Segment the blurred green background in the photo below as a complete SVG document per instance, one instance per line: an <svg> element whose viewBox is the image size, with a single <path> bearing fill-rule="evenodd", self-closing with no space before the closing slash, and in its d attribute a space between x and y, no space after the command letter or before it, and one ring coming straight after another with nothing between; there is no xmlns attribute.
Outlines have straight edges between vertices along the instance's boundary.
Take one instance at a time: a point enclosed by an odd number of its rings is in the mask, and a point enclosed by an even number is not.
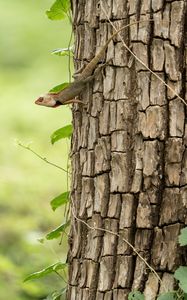
<svg viewBox="0 0 187 300"><path fill-rule="evenodd" d="M50 21L45 14L46 10L50 8L54 1L44 0L31 1L33 0L0 0L0 114L0 130L1 134L0 155L0 220L1 227L0 234L0 299L24 300L29 299L43 299L51 292L64 286L63 281L55 274L39 280L23 283L24 277L53 263L66 260L67 245L65 240L59 247L59 241L39 243L37 239L42 237L63 222L64 214L61 208L53 212L50 206L50 202L54 197L67 190L66 174L42 161L29 152L16 145L16 139L24 144L32 143L31 147L44 157L66 168L68 147L67 141L60 141L52 146L50 142L50 135L57 129L71 123L71 112L69 107L61 107L57 109L52 109L38 106L34 104L34 100L41 94L46 92L54 86L68 80L68 73L67 58L55 56L50 53L54 48L67 47L70 36L71 27L68 21Z"/></svg>

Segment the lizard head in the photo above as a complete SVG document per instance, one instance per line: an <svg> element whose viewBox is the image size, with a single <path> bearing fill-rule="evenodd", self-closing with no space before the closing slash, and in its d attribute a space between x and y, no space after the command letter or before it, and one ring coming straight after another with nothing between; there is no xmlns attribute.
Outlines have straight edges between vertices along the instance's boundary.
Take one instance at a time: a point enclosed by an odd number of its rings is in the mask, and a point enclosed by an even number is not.
<svg viewBox="0 0 187 300"><path fill-rule="evenodd" d="M53 97L53 94L45 94L44 96L40 96L35 102L35 104L43 106L55 108L63 104L57 100Z"/></svg>

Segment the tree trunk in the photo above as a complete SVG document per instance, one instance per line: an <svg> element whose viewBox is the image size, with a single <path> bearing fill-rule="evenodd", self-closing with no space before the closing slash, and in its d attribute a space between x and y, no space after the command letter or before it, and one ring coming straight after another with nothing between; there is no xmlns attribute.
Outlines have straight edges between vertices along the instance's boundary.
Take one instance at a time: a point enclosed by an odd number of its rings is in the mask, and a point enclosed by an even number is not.
<svg viewBox="0 0 187 300"><path fill-rule="evenodd" d="M67 300L92 300L127 299L129 291L138 290L144 292L146 299L154 300L161 291L174 289L173 273L178 266L185 263L186 257L184 251L178 244L178 237L180 230L187 222L187 130L185 122L186 105L156 77L126 51L118 35L109 45L104 60L110 62L105 68L85 90L81 96L84 105L76 104L73 108L73 119L74 131L72 141L72 186L71 201L72 211L68 261L69 265L69 279ZM134 21L153 19L155 23L147 22L133 26L120 33L125 42L139 58L177 92L181 97L185 98L186 70L187 52L185 48L185 36L186 0L179 1L147 0L138 1L132 0L101 0L102 4L110 20L118 28ZM75 29L75 55L77 68L85 62L90 61L110 36L114 32L98 0L72 0L73 18ZM146 261L157 273L157 277L145 263Z"/></svg>

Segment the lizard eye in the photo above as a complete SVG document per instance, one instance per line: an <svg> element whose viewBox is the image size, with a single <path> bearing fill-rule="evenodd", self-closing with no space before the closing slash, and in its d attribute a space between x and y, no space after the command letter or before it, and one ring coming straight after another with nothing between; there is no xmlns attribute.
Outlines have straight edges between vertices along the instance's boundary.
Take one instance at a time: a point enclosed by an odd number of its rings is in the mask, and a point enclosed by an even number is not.
<svg viewBox="0 0 187 300"><path fill-rule="evenodd" d="M44 102L43 101L43 97L39 97L35 102L37 104Z"/></svg>
<svg viewBox="0 0 187 300"><path fill-rule="evenodd" d="M38 103L39 101L39 103L43 101L43 97L39 97L36 101Z"/></svg>

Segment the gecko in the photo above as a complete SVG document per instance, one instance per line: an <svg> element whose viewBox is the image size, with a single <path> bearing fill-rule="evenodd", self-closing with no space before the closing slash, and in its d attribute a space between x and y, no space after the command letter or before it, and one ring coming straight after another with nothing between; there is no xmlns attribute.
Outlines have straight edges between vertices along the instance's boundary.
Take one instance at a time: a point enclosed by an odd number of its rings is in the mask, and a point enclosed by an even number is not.
<svg viewBox="0 0 187 300"><path fill-rule="evenodd" d="M108 45L114 37L124 29L135 24L141 23L144 22L151 21L151 19L147 20L134 22L130 24L124 26L119 29L109 38L101 49L98 53L86 66L83 70L77 77L74 82L70 83L69 85L59 92L57 93L47 93L42 96L39 97L35 102L35 104L48 107L55 108L61 105L76 103L83 103L83 102L75 98L77 96L83 91L87 83L91 82L102 67L106 65L105 63L97 68L97 65L102 58L108 46Z"/></svg>

